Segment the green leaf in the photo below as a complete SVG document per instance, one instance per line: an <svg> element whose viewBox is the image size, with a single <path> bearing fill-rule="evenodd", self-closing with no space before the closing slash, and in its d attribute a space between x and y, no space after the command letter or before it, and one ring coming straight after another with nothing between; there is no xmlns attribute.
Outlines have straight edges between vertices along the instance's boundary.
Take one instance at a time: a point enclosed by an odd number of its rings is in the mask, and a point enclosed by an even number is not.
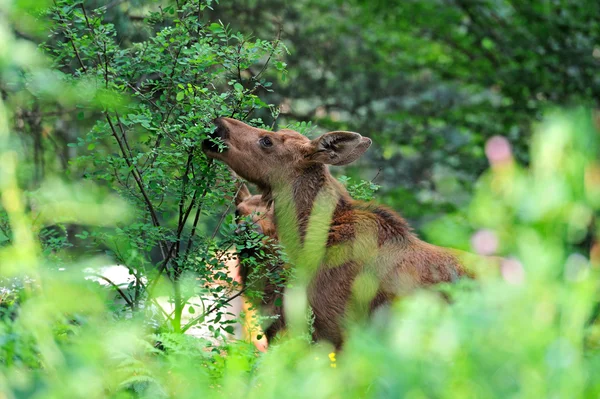
<svg viewBox="0 0 600 399"><path fill-rule="evenodd" d="M4 234L4 233L0 231L0 243L1 243L5 242L9 240L9 237Z"/></svg>
<svg viewBox="0 0 600 399"><path fill-rule="evenodd" d="M234 332L234 327L232 326L226 326L228 327L224 327L223 330L230 334L233 334Z"/></svg>

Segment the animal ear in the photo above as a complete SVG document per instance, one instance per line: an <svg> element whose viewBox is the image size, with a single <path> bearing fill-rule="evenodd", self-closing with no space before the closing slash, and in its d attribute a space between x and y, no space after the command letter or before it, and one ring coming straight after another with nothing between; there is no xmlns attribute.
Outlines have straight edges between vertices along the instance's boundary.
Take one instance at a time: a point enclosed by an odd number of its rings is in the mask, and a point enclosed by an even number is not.
<svg viewBox="0 0 600 399"><path fill-rule="evenodd" d="M372 142L370 138L364 137L357 133L344 131L335 131L324 134L310 142L311 151L307 157L312 161L339 166L348 164L359 158L370 146Z"/></svg>
<svg viewBox="0 0 600 399"><path fill-rule="evenodd" d="M240 183L240 187L239 187L235 197L235 202L236 206L243 202L244 201L251 196L251 194L249 190L245 184L244 183Z"/></svg>

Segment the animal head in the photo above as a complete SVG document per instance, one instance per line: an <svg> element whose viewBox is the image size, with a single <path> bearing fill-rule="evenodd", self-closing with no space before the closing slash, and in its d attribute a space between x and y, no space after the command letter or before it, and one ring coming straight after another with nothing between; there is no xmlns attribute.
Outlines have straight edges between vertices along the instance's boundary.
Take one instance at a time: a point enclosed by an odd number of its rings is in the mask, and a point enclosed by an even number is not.
<svg viewBox="0 0 600 399"><path fill-rule="evenodd" d="M241 217L250 217L253 224L252 228L262 234L271 238L276 238L276 231L273 208L265 201L261 195L252 195L244 183L242 185L235 196L236 216Z"/></svg>
<svg viewBox="0 0 600 399"><path fill-rule="evenodd" d="M317 138L312 140L292 130L284 129L277 132L273 132L253 127L235 119L227 118L219 118L214 121L217 127L212 138L219 138L225 143L226 149L220 153L213 140L206 140L203 144L203 148L208 156L222 161L229 165L235 173L263 189L272 187L277 184L283 183L303 174L305 170L315 165L346 165L358 159L371 145L371 140L357 133L344 131L335 131L324 134Z"/></svg>

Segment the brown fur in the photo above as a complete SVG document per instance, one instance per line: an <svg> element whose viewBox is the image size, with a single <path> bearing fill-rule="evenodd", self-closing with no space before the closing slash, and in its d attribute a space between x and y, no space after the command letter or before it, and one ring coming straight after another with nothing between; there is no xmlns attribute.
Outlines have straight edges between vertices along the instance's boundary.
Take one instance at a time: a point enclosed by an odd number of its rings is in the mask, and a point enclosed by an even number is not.
<svg viewBox="0 0 600 399"><path fill-rule="evenodd" d="M204 150L211 157L224 161L239 175L256 184L263 192L263 201L273 199L277 218L280 214L286 187L290 187L299 227L300 239L304 240L308 223L317 195L322 196L335 207L330 225L325 256L308 287L308 298L315 315L315 338L328 340L338 347L344 342L343 324L347 319L367 313L399 296L417 288L441 282L452 282L466 273L458 258L450 251L421 241L411 230L407 222L394 212L384 207L353 200L344 187L331 176L327 165L345 165L359 158L370 145L371 140L353 132L330 132L312 141L296 132L289 130L272 132L252 127L231 118L221 118L216 121L217 129L215 133L227 144L227 150L221 153L215 152L209 143L204 143ZM266 136L272 145L265 141Z"/></svg>

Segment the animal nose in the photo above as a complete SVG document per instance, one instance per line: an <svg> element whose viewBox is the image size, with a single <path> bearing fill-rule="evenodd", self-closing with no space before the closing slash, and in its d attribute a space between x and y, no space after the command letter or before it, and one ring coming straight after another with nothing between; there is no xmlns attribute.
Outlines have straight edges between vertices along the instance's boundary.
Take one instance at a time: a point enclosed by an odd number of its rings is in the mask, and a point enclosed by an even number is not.
<svg viewBox="0 0 600 399"><path fill-rule="evenodd" d="M216 126L216 128L212 135L215 138L227 139L229 135L229 130L226 125L224 119L219 117L219 118L214 119L213 122Z"/></svg>
<svg viewBox="0 0 600 399"><path fill-rule="evenodd" d="M240 223L236 229L235 230L235 234L240 235L238 234L243 234L244 230L249 229L253 230L258 233L264 235L264 232L261 225L258 223L253 223L249 224L245 223ZM244 228L246 229L242 229L242 226L246 227Z"/></svg>

